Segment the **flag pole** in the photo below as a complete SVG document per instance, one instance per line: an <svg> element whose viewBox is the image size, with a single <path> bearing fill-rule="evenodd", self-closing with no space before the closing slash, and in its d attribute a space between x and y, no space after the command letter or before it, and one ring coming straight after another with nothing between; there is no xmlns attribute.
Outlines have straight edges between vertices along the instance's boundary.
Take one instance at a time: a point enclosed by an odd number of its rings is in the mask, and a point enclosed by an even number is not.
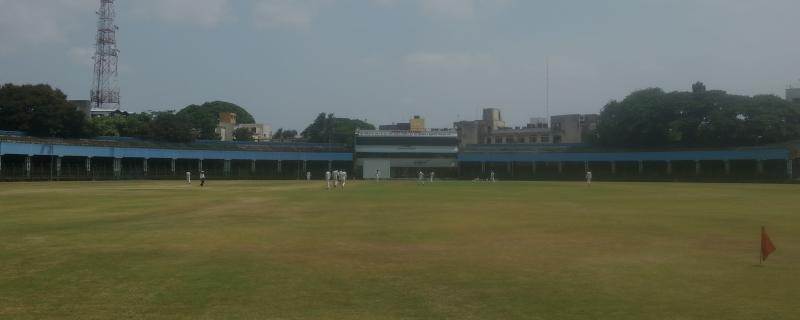
<svg viewBox="0 0 800 320"><path fill-rule="evenodd" d="M761 237L761 255L760 259L761 263L773 252L777 249L775 247L774 245L767 234L764 226L762 226Z"/></svg>

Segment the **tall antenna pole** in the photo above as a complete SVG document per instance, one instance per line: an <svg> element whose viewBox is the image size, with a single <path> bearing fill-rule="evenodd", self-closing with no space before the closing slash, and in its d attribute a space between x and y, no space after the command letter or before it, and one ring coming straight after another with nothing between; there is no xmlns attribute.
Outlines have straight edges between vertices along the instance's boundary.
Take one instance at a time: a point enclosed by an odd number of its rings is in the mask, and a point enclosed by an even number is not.
<svg viewBox="0 0 800 320"><path fill-rule="evenodd" d="M120 96L118 84L118 56L119 52L116 41L116 32L118 28L114 23L115 14L114 3L115 0L100 0L100 9L96 12L99 17L97 24L96 47L96 51L93 57L94 61L94 67L92 88L90 94L90 100L94 109L119 110Z"/></svg>
<svg viewBox="0 0 800 320"><path fill-rule="evenodd" d="M550 124L550 105L549 107L550 101L550 73L549 56L547 56L546 59L546 120L549 128Z"/></svg>

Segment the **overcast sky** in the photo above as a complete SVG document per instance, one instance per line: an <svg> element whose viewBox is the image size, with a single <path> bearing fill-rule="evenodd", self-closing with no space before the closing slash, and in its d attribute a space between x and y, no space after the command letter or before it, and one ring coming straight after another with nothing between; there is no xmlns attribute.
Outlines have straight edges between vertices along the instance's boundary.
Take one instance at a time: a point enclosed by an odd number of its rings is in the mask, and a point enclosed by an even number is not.
<svg viewBox="0 0 800 320"><path fill-rule="evenodd" d="M211 100L233 101L249 110L259 121L277 127L303 129L320 112L334 112L337 116L366 119L374 125L405 121L415 113L424 116L433 127L451 126L453 121L477 118L480 107L499 107L511 125L524 125L530 117L545 115L545 57L551 57L551 114L598 112L607 101L621 99L633 90L655 86L670 90L688 90L694 81L704 81L708 87L740 94L772 93L782 96L787 84L800 85L800 0L662 0L548 1L518 0L117 0L122 108L131 111L174 109ZM72 99L87 99L91 80L91 61L98 0L0 0L0 83L48 83L63 90Z"/></svg>

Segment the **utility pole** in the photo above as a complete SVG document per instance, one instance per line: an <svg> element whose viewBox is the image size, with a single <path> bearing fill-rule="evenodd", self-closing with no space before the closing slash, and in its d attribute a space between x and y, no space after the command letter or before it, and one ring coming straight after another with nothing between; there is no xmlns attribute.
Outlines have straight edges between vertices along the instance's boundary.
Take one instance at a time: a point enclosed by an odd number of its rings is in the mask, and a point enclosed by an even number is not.
<svg viewBox="0 0 800 320"><path fill-rule="evenodd" d="M549 56L547 56L546 59L546 117L548 128L550 127L550 71Z"/></svg>

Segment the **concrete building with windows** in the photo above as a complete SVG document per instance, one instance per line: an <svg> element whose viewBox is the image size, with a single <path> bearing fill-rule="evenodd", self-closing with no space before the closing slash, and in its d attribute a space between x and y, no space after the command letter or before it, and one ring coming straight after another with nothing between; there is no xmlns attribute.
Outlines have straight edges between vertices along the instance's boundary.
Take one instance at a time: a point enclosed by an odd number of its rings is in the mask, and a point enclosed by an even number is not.
<svg viewBox="0 0 800 320"><path fill-rule="evenodd" d="M502 119L502 115L500 110L496 108L484 108L482 115L482 119L478 120L465 121L461 121L454 123L454 127L458 135L461 148L468 145L481 144L491 144L494 140L492 136L491 137L492 132L505 127L505 123Z"/></svg>
<svg viewBox="0 0 800 320"><path fill-rule="evenodd" d="M242 128L246 128L251 129L253 141L262 142L270 141L272 136L271 126L261 124L237 124L237 117L236 113L226 112L221 112L218 116L218 124L215 131L220 137L221 141L234 141L234 130Z"/></svg>
<svg viewBox="0 0 800 320"><path fill-rule="evenodd" d="M270 125L259 124L237 124L235 129L243 128L247 128L251 130L252 134L253 141L258 142L264 142L272 140L272 131Z"/></svg>
<svg viewBox="0 0 800 320"><path fill-rule="evenodd" d="M553 143L551 137L551 131L547 128L539 128L528 126L524 127L506 128L499 128L491 133L490 138L487 144L548 144Z"/></svg>
<svg viewBox="0 0 800 320"><path fill-rule="evenodd" d="M410 131L410 123L392 123L394 124L386 125L379 125L378 129L380 130L389 131Z"/></svg>
<svg viewBox="0 0 800 320"><path fill-rule="evenodd" d="M119 109L100 109L92 107L91 101L87 100L68 100L69 103L76 107L77 110L82 112L86 115L87 119L98 117L104 117L121 115L126 116L130 113Z"/></svg>
<svg viewBox="0 0 800 320"><path fill-rule="evenodd" d="M379 130L390 131L413 131L417 132L426 130L425 119L418 115L414 115L408 122L399 123L395 123L388 125L379 125L378 128Z"/></svg>
<svg viewBox="0 0 800 320"><path fill-rule="evenodd" d="M551 143L558 144L562 143L567 144L577 144L584 143L587 134L597 129L599 119L599 115L595 114L588 114L584 115L578 114L572 114L568 115L557 115L551 117L551 126L550 130L553 138Z"/></svg>
<svg viewBox="0 0 800 320"><path fill-rule="evenodd" d="M355 172L365 179L374 179L379 171L381 179L396 178L414 178L421 169L427 176L431 171L436 172L436 177L457 177L458 157L458 136L455 131L446 129L438 130L425 130L421 131L401 130L360 130L356 132L355 143Z"/></svg>
<svg viewBox="0 0 800 320"><path fill-rule="evenodd" d="M454 127L458 133L461 148L471 145L512 144L577 144L584 143L586 134L596 129L599 117L595 114L582 115L578 114L552 116L549 125L546 118L532 118L525 127L507 127L500 110L495 108L488 108L483 110L483 116L481 120L454 122Z"/></svg>
<svg viewBox="0 0 800 320"><path fill-rule="evenodd" d="M420 117L419 115L415 115L409 122L410 131L414 132L418 132L425 131L426 127L424 118Z"/></svg>

